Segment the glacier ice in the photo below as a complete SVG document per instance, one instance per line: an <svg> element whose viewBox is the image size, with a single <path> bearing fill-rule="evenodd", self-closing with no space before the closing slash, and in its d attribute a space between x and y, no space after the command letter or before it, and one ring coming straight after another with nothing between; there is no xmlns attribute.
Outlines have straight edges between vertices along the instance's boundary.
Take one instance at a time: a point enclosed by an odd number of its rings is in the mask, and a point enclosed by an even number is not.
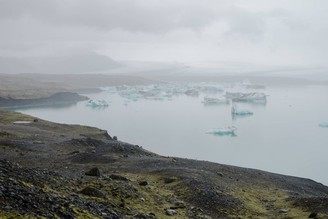
<svg viewBox="0 0 328 219"><path fill-rule="evenodd" d="M206 132L208 134L210 134L222 136L228 135L229 136L236 136L235 131L236 130L238 129L234 126L225 126L227 127L215 128L214 128Z"/></svg>
<svg viewBox="0 0 328 219"><path fill-rule="evenodd" d="M222 98L208 97L204 97L203 104L206 105L213 105L228 104L229 102L226 98Z"/></svg>
<svg viewBox="0 0 328 219"><path fill-rule="evenodd" d="M199 91L198 91L195 89L189 89L185 91L184 94L188 96L197 97L199 96Z"/></svg>
<svg viewBox="0 0 328 219"><path fill-rule="evenodd" d="M328 122L322 122L318 125L323 128L328 128Z"/></svg>
<svg viewBox="0 0 328 219"><path fill-rule="evenodd" d="M230 99L236 102L241 102L258 103L265 104L267 100L266 98L266 94L258 92L245 93L239 92L226 92L225 97L226 95L226 98Z"/></svg>
<svg viewBox="0 0 328 219"><path fill-rule="evenodd" d="M233 116L237 115L238 116L246 116L253 115L253 112L245 109L239 109L239 107L234 103L232 103L232 105L231 112Z"/></svg>
<svg viewBox="0 0 328 219"><path fill-rule="evenodd" d="M85 104L89 107L94 108L104 108L109 106L109 104L104 100L90 100Z"/></svg>
<svg viewBox="0 0 328 219"><path fill-rule="evenodd" d="M242 83L242 84L245 88L252 89L265 89L265 86L260 84L255 84L251 83L248 79L245 79Z"/></svg>
<svg viewBox="0 0 328 219"><path fill-rule="evenodd" d="M135 86L122 85L114 87L114 89L118 95L128 100L137 101L141 99L158 100L172 100L172 98L177 96L184 95L192 97L197 97L203 94L216 94L224 92L223 86L217 83L207 82L196 83L182 82L177 82L175 83L164 83L145 85L133 85ZM113 89L108 89L110 93Z"/></svg>

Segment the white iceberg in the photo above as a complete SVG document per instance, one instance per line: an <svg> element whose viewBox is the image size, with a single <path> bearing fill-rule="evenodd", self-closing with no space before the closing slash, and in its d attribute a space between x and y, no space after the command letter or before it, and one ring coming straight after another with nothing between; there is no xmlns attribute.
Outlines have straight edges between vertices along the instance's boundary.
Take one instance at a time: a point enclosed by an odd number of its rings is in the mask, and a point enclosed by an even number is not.
<svg viewBox="0 0 328 219"><path fill-rule="evenodd" d="M226 98L230 99L236 102L243 102L256 103L260 103L265 104L267 100L266 98L266 94L257 92L248 93L234 92L226 92L225 97L226 95Z"/></svg>
<svg viewBox="0 0 328 219"><path fill-rule="evenodd" d="M229 99L232 99L237 98L243 95L243 93L239 92L229 92L228 90L225 94L225 97Z"/></svg>
<svg viewBox="0 0 328 219"><path fill-rule="evenodd" d="M109 106L109 104L104 100L89 100L86 105L87 106L93 108L104 108Z"/></svg>
<svg viewBox="0 0 328 219"><path fill-rule="evenodd" d="M236 130L238 129L234 126L225 126L227 127L215 128L214 128L206 132L207 134L211 134L216 135L223 136L227 135L232 136L236 136L235 131Z"/></svg>
<svg viewBox="0 0 328 219"><path fill-rule="evenodd" d="M231 112L233 116L246 116L253 115L253 112L245 109L239 109L239 107L234 103L232 103L232 105Z"/></svg>
<svg viewBox="0 0 328 219"><path fill-rule="evenodd" d="M204 97L204 100L203 101L204 105L216 105L223 104L227 104L230 102L225 98L220 98L208 97Z"/></svg>
<svg viewBox="0 0 328 219"><path fill-rule="evenodd" d="M319 125L319 127L326 128L328 128L328 122L321 122Z"/></svg>

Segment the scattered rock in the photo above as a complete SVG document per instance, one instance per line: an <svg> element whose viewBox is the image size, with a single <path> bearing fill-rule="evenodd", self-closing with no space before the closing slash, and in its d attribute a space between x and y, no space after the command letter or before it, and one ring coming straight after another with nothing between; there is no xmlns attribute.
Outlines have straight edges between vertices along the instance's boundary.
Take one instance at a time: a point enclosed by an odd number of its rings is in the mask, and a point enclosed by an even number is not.
<svg viewBox="0 0 328 219"><path fill-rule="evenodd" d="M93 176L100 177L100 172L98 168L97 167L93 167L93 168L86 172L85 175L89 176Z"/></svg>
<svg viewBox="0 0 328 219"><path fill-rule="evenodd" d="M281 208L283 209L279 209L279 213L287 213L289 211L287 209Z"/></svg>
<svg viewBox="0 0 328 219"><path fill-rule="evenodd" d="M184 202L182 201L177 201L173 204L175 205L169 208L172 209L181 209L186 208L186 206Z"/></svg>
<svg viewBox="0 0 328 219"><path fill-rule="evenodd" d="M119 207L124 208L125 206L125 202L121 202L119 205Z"/></svg>
<svg viewBox="0 0 328 219"><path fill-rule="evenodd" d="M113 136L113 140L118 141L118 140L117 136Z"/></svg>
<svg viewBox="0 0 328 219"><path fill-rule="evenodd" d="M33 144L44 144L44 142L42 141L34 141Z"/></svg>
<svg viewBox="0 0 328 219"><path fill-rule="evenodd" d="M107 131L104 131L104 135L107 139L112 140L112 138L108 133Z"/></svg>
<svg viewBox="0 0 328 219"><path fill-rule="evenodd" d="M317 217L317 213L316 212L312 212L308 217L309 218L316 218Z"/></svg>
<svg viewBox="0 0 328 219"><path fill-rule="evenodd" d="M148 184L148 182L146 181L143 181L139 182L139 185L142 186L147 186Z"/></svg>
<svg viewBox="0 0 328 219"><path fill-rule="evenodd" d="M177 214L177 211L172 209L166 209L166 212L165 210L166 215L167 215L171 216Z"/></svg>
<svg viewBox="0 0 328 219"><path fill-rule="evenodd" d="M95 188L89 187L88 187L84 188L84 189L80 191L80 193L88 196L101 198L105 197L104 193L103 193L99 190Z"/></svg>
<svg viewBox="0 0 328 219"><path fill-rule="evenodd" d="M70 155L79 154L80 152L81 151L76 151L78 150L74 151L68 154Z"/></svg>
<svg viewBox="0 0 328 219"><path fill-rule="evenodd" d="M128 178L125 177L120 175L112 174L109 176L110 179L115 180L124 181L128 181Z"/></svg>
<svg viewBox="0 0 328 219"><path fill-rule="evenodd" d="M133 218L140 219L152 219L157 217L152 213L148 214L146 214L142 213L138 213L134 215L133 214Z"/></svg>
<svg viewBox="0 0 328 219"><path fill-rule="evenodd" d="M165 184L169 184L175 181L176 179L172 177L168 177L163 179Z"/></svg>
<svg viewBox="0 0 328 219"><path fill-rule="evenodd" d="M224 173L219 172L217 172L217 175L221 177L225 176L222 174Z"/></svg>

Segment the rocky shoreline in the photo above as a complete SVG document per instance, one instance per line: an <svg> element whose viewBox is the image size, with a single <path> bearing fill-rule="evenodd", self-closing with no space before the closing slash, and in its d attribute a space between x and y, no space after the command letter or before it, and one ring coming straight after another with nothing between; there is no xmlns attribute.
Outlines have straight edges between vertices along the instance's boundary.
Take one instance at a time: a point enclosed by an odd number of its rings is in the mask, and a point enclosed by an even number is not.
<svg viewBox="0 0 328 219"><path fill-rule="evenodd" d="M31 99L20 99L4 98L0 97L0 107L3 108L8 108L29 107L34 107L47 106L51 105L53 106L55 105L72 104L76 103L80 101L88 100L88 98L84 96L79 95L78 93L68 92L58 92L53 94L48 97L37 98Z"/></svg>
<svg viewBox="0 0 328 219"><path fill-rule="evenodd" d="M258 170L236 167L203 161L161 156L148 151L139 146L122 142L111 136L106 131L95 128L76 125L57 124L19 113L0 110L0 218L190 218L328 218L328 187L309 179L280 175Z"/></svg>

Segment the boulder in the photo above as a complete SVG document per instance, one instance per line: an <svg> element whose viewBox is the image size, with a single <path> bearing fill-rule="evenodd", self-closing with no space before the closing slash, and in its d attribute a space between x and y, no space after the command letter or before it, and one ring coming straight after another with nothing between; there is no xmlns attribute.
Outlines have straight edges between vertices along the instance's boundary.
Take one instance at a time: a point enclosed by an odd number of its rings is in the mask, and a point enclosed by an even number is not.
<svg viewBox="0 0 328 219"><path fill-rule="evenodd" d="M104 193L103 193L99 190L95 188L91 187L85 187L84 189L80 191L81 194L93 197L103 198L105 197Z"/></svg>
<svg viewBox="0 0 328 219"><path fill-rule="evenodd" d="M89 170L90 171L85 172L85 175L90 176L100 177L100 172L98 168L96 167L94 167Z"/></svg>

